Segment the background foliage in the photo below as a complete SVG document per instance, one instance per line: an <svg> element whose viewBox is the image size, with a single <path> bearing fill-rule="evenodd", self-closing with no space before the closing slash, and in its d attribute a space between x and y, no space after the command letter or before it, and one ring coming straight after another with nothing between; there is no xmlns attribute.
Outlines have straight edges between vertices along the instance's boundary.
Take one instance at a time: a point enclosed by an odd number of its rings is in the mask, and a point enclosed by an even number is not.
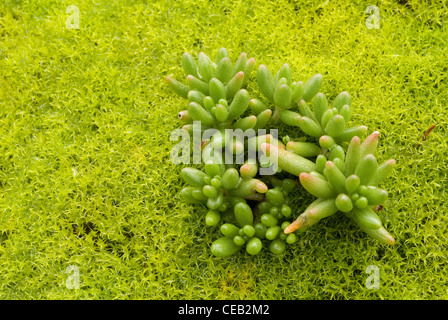
<svg viewBox="0 0 448 320"><path fill-rule="evenodd" d="M0 7L0 299L444 299L448 298L447 256L448 252L447 167L447 65L448 55L447 6L441 1L252 1L120 1L4 0ZM209 246L220 232L203 224L204 209L185 204L179 197L181 167L170 163L169 153L174 143L169 141L170 131L181 126L175 115L185 108L185 101L170 92L163 81L167 74L182 79L181 56L186 50L196 56L201 50L213 57L221 46L226 47L234 60L242 51L275 71L285 62L290 64L296 79L303 80L318 72L324 75L323 91L331 101L341 91L348 91L353 97L353 123L366 124L371 131L381 131L378 160L397 159L396 169L384 186L391 194L380 216L398 243L392 247L379 245L346 219L337 215L327 219L307 232L283 256L275 257L266 250L254 258L242 252L226 260L211 257ZM80 29L66 29L66 7L74 4L80 9ZM380 271L380 290L369 289L365 286L368 265L376 265ZM365 22L370 14L365 11L370 4L380 8L380 29L368 29ZM80 289L66 288L67 266L79 267ZM299 211L310 202L298 190L294 208ZM438 124L425 142L417 146L423 134L433 124ZM253 81L249 89L256 93L256 85Z"/></svg>

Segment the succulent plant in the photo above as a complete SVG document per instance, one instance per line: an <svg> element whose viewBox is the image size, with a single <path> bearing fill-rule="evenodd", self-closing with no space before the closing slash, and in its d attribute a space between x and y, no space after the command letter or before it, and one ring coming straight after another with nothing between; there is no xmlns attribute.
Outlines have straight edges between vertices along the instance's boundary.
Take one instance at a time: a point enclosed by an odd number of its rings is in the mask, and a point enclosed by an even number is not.
<svg viewBox="0 0 448 320"><path fill-rule="evenodd" d="M285 234L301 229L307 229L324 218L332 215L339 211L344 213L349 217L364 231L373 238L385 244L394 244L395 240L382 225L380 218L374 211L374 207L383 203L388 198L388 192L377 187L387 176L394 167L395 161L391 159L379 165L374 155L378 142L379 132L375 131L362 142L358 136L352 137L346 153L339 145L334 145L327 155L319 155L316 160L316 169L309 172L299 172L291 169L290 163L286 166L283 161L279 161L279 165L282 169L298 176L302 185L306 191L318 198L308 206L304 212L298 216L296 220L285 229ZM272 149L270 145L264 144L261 148L268 151Z"/></svg>
<svg viewBox="0 0 448 320"><path fill-rule="evenodd" d="M275 78L270 70L264 65L260 65L257 71L257 82L260 91L270 103L274 104L275 108L273 119L277 120L282 111L290 109L296 106L297 102L303 98L307 101L311 100L321 87L322 81L322 74L316 74L304 83L302 81L294 82L292 80L292 74L290 66L288 64L284 64L277 73Z"/></svg>
<svg viewBox="0 0 448 320"><path fill-rule="evenodd" d="M212 88L210 88L210 81L213 79L219 80L222 84L225 84L225 97L232 98L241 87L246 85L250 74L255 64L255 58L248 59L247 54L243 52L233 65L226 48L220 48L216 56L215 62L212 61L209 56L202 52L199 55L196 61L190 53L184 53L182 57L182 66L187 76L187 86L171 77L167 77L166 80L172 89L181 97L186 98L190 90L196 90L206 95L213 93L216 88L213 88L215 82L212 82Z"/></svg>
<svg viewBox="0 0 448 320"><path fill-rule="evenodd" d="M193 135L193 143L200 143L202 165L198 167L186 167L181 170L181 176L187 184L180 193L185 200L206 208L204 219L206 225L212 228L219 228L221 235L211 245L211 252L218 257L227 257L245 248L248 255L257 255L265 246L273 254L282 254L287 246L296 242L300 234L324 218L340 212L351 219L370 236L384 244L392 244L396 241L386 230L374 208L385 202L389 194L378 186L393 169L395 161L391 159L379 165L374 155L378 144L379 132L374 132L361 141L367 131L367 126L348 126L351 116L351 97L345 90L335 98L330 106L325 95L320 92L323 78L321 74L314 75L305 82L293 82L290 65L284 64L274 76L264 64L258 67L256 81L265 101L250 96L245 88L256 61L242 52L236 62L232 63L225 48L221 48L214 62L202 51L196 61L188 52L182 56L182 66L187 75L187 85L169 77L165 78L168 84L178 95L188 100L188 107L178 113L178 117L184 124L182 128ZM303 188L317 199L296 217L292 206L291 193L299 183ZM271 120L279 120L288 125L297 127L307 136L295 137L284 136L280 139L270 131L261 129L275 129L276 122ZM201 130L200 141L195 140L195 130ZM266 175L261 171L267 167L272 170ZM300 179L287 178L288 173ZM281 180L278 174L283 171Z"/></svg>
<svg viewBox="0 0 448 320"><path fill-rule="evenodd" d="M318 156L324 152L320 146L315 144L311 142L307 142L305 137L298 138L293 140L288 136L286 136L282 139L285 144L286 149L300 156L307 158Z"/></svg>
<svg viewBox="0 0 448 320"><path fill-rule="evenodd" d="M305 133L310 136L317 138L320 144L323 148L327 148L325 141L330 144L348 142L355 136L362 137L367 131L367 126L362 126L346 127L351 117L351 102L350 95L344 91L337 96L330 107L327 98L323 93L319 92L315 95L312 101L312 105L313 109L310 108L305 100L301 99L298 103L299 112L288 110L284 110L280 112L279 117L285 124L299 127ZM325 140L320 140L321 137L325 137Z"/></svg>
<svg viewBox="0 0 448 320"><path fill-rule="evenodd" d="M288 244L296 243L297 239L295 232L288 235L282 231L291 223L288 219L292 216L291 202L288 194L296 188L297 184L294 180L288 179L281 180L271 176L270 182L272 186L264 195L265 199L259 203L253 208L245 202L241 201L234 205L233 217L227 217L227 221L221 225L220 229L222 236L213 242L211 246L211 250L214 255L220 257L226 257L231 255L238 251L245 246L247 253L254 255L258 254L262 249L264 245L268 247L270 252L277 255L284 252Z"/></svg>
<svg viewBox="0 0 448 320"><path fill-rule="evenodd" d="M223 164L223 161L215 161L212 159L207 159L204 165L204 170L200 170L192 167L186 167L181 170L182 179L190 185L181 190L181 195L187 200L192 203L205 203L208 209L213 210L226 211L230 204L234 202L232 198L239 198L262 201L265 198L261 195L268 190L267 185L262 181L251 176L241 176L239 171L233 166Z"/></svg>
<svg viewBox="0 0 448 320"><path fill-rule="evenodd" d="M200 121L203 128L225 129L229 128L246 130L251 128L262 127L269 121L272 112L267 110L259 115L249 115L243 118L239 117L248 109L250 98L248 92L244 89L255 63L255 58L248 58L246 53L242 52L236 62L232 63L225 48L220 48L214 63L203 51L199 55L197 61L188 53L184 53L182 57L182 65L187 77L187 84L184 84L169 76L165 79L173 91L190 102L187 109L180 112L177 116L186 123L185 129L190 131L190 124L194 121Z"/></svg>

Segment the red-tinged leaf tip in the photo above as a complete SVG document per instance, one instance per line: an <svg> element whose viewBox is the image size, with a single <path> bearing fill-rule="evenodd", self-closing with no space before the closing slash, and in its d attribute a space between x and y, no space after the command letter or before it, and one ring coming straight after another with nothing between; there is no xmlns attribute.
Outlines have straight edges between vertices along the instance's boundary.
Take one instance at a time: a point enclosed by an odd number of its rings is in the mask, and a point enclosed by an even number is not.
<svg viewBox="0 0 448 320"><path fill-rule="evenodd" d="M187 77L187 81L191 81L194 77L193 75L188 75Z"/></svg>
<svg viewBox="0 0 448 320"><path fill-rule="evenodd" d="M395 239L390 235L388 235L386 236L387 240L387 244L392 245L396 244L395 243Z"/></svg>
<svg viewBox="0 0 448 320"><path fill-rule="evenodd" d="M301 180L305 181L307 178L308 180L311 175L305 172L302 172L299 176L300 181L303 181Z"/></svg>
<svg viewBox="0 0 448 320"><path fill-rule="evenodd" d="M268 189L267 185L260 181L256 183L254 189L259 193L265 193L269 190Z"/></svg>
<svg viewBox="0 0 448 320"><path fill-rule="evenodd" d="M261 147L262 150L268 157L270 154L271 145L268 143L262 143L260 147Z"/></svg>
<svg viewBox="0 0 448 320"><path fill-rule="evenodd" d="M331 168L335 166L335 164L331 161L327 161L326 163L326 167L330 167Z"/></svg>
<svg viewBox="0 0 448 320"><path fill-rule="evenodd" d="M165 79L167 83L168 81L168 83L172 81L173 78L169 76L168 75Z"/></svg>
<svg viewBox="0 0 448 320"><path fill-rule="evenodd" d="M395 159L390 159L386 161L387 164L388 162L388 164L393 166L393 165L397 164L396 163Z"/></svg>
<svg viewBox="0 0 448 320"><path fill-rule="evenodd" d="M301 219L297 219L289 225L284 229L284 233L287 234L291 233L301 228L302 224L303 224L303 220Z"/></svg>
<svg viewBox="0 0 448 320"><path fill-rule="evenodd" d="M244 72L243 71L239 71L235 76L238 78L243 78L244 76Z"/></svg>
<svg viewBox="0 0 448 320"><path fill-rule="evenodd" d="M254 64L255 62L255 58L251 57L253 58L248 59L248 63Z"/></svg>
<svg viewBox="0 0 448 320"><path fill-rule="evenodd" d="M252 165L250 164L244 164L240 167L240 171L241 175L243 178L252 174L250 173L253 173L254 169ZM256 168L255 169L256 171Z"/></svg>
<svg viewBox="0 0 448 320"><path fill-rule="evenodd" d="M380 133L378 132L380 131L376 131L374 132L367 137L364 142L366 143L370 143L378 141Z"/></svg>
<svg viewBox="0 0 448 320"><path fill-rule="evenodd" d="M319 138L319 145L323 148L329 149L334 146L335 142L333 138L332 137L327 135L324 135Z"/></svg>
<svg viewBox="0 0 448 320"><path fill-rule="evenodd" d="M350 144L359 144L361 140L360 139L358 136L355 136L351 139Z"/></svg>

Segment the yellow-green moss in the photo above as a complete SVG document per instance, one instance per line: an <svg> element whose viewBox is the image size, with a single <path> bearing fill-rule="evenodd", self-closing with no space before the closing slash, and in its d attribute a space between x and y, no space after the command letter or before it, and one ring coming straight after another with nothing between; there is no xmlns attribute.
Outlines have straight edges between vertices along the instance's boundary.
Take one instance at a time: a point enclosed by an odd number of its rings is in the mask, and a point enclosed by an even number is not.
<svg viewBox="0 0 448 320"><path fill-rule="evenodd" d="M5 0L0 8L0 299L413 299L447 299L446 259L448 255L447 158L447 50L446 5L416 1L274 1L229 1L219 4L206 0L184 1L31 1ZM266 250L254 258L243 253L224 260L211 257L209 246L220 232L203 224L205 210L183 202L179 196L181 167L170 163L170 131L181 126L175 115L185 107L185 101L175 96L163 83L168 74L182 79L181 56L186 50L196 56L201 50L213 56L221 46L226 47L234 60L243 50L275 71L286 61L291 67L296 79L303 80L318 72L324 75L323 91L331 101L340 91L348 91L353 98L353 123L368 125L369 132L381 131L378 160L397 159L396 169L384 185L391 195L379 215L398 242L393 248L380 245L346 220L336 215L323 221L302 235L283 257L274 257ZM66 28L66 7L74 3L80 9L80 30ZM380 290L368 289L366 267L376 264L380 271ZM366 7L373 4L380 8L380 29L368 29ZM66 267L77 266L80 273L80 289L68 289ZM297 213L312 200L298 192L294 202ZM433 124L438 125L421 147L415 147L423 133ZM249 86L249 92L258 93L253 81ZM294 137L295 131L288 127L284 132Z"/></svg>

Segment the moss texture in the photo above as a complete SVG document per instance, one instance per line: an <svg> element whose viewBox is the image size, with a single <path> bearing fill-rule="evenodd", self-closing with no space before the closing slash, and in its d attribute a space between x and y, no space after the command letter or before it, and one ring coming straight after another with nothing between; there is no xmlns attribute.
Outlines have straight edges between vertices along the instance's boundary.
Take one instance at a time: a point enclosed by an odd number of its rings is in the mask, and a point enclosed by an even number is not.
<svg viewBox="0 0 448 320"><path fill-rule="evenodd" d="M446 5L434 1L275 1L228 1L218 4L211 1L35 1L5 0L0 6L0 299L448 299L447 259L448 255L447 133L448 100ZM205 209L187 204L179 198L181 166L170 163L169 153L175 142L168 141L171 131L181 126L175 115L185 108L185 101L171 93L163 79L169 75L182 80L181 56L186 50L196 56L201 50L213 56L223 45L235 60L242 51L274 70L288 62L297 80L304 80L316 73L324 74L323 91L331 101L340 91L348 91L353 99L353 123L364 124L372 131L381 131L378 160L397 159L393 175L383 185L391 194L379 216L398 242L391 247L379 245L346 219L336 215L313 227L279 258L266 251L255 257L242 253L228 259L212 258L209 246L220 232L203 224ZM80 29L66 29L68 5L77 5L80 12ZM376 4L380 10L380 29L368 29L366 7ZM380 289L366 288L369 265L377 266L380 273ZM79 289L67 289L68 266L77 266L80 276ZM311 199L298 192L294 202L296 213L304 209ZM424 132L435 123L437 128L418 146ZM253 80L249 90L257 91Z"/></svg>

